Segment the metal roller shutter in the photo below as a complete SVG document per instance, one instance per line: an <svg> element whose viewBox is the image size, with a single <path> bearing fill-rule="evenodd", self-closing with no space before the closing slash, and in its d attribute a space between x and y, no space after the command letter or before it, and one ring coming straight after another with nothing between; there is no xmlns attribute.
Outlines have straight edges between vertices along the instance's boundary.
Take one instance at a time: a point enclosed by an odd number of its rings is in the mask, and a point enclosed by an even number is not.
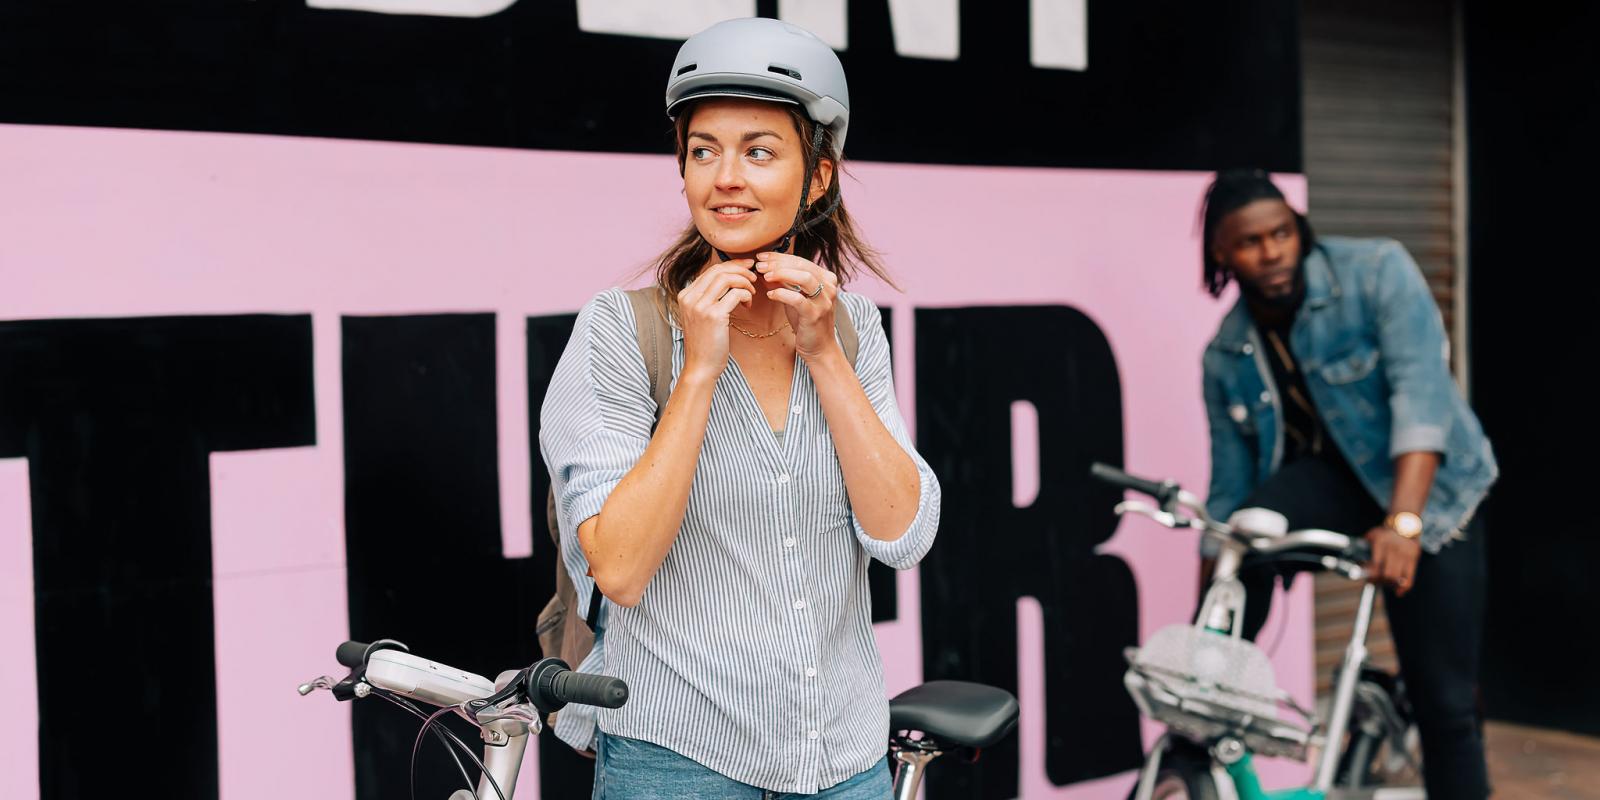
<svg viewBox="0 0 1600 800"><path fill-rule="evenodd" d="M1318 234L1392 237L1402 242L1418 261L1440 305L1459 351L1460 337L1455 335L1460 221L1457 58L1456 9L1450 0L1307 0L1301 5L1305 172L1309 183L1309 215ZM1342 579L1322 574L1316 580L1316 658L1319 692L1328 692L1332 670L1341 659L1360 588ZM1395 662L1386 619L1377 615L1369 642L1374 662L1393 669Z"/></svg>

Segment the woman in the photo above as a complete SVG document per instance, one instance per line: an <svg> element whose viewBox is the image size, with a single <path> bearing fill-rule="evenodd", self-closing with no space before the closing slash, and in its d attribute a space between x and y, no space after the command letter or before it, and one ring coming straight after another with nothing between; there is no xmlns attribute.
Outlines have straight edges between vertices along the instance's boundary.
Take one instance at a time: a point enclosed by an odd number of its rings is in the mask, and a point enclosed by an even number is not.
<svg viewBox="0 0 1600 800"><path fill-rule="evenodd" d="M868 558L909 569L928 551L937 526L940 494L936 477L912 448L894 401L888 345L874 304L840 288L858 266L886 278L872 250L861 242L839 198L838 165L850 113L843 69L829 46L799 28L769 18L720 22L684 43L666 94L692 224L655 265L674 339L672 392L658 421L630 304L619 289L602 292L582 310L548 392L541 421L541 445L553 477L568 568L581 587L590 573L607 599L603 670L628 681L632 697L624 708L600 712L594 798L818 796L836 800L887 798L887 701L869 615ZM835 314L848 314L861 343L853 368L835 333Z"/></svg>

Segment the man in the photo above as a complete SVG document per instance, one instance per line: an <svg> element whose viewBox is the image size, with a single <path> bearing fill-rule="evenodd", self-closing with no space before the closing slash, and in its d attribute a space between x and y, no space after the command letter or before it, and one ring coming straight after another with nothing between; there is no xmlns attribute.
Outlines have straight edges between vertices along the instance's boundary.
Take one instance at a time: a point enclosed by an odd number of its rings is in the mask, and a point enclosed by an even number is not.
<svg viewBox="0 0 1600 800"><path fill-rule="evenodd" d="M1390 626L1422 738L1426 790L1431 798L1483 798L1489 794L1476 701L1484 585L1483 542L1466 528L1498 472L1490 445L1448 371L1448 346L1439 312L1415 263L1397 241L1314 237L1306 219L1292 209L1264 171L1220 172L1207 193L1203 217L1204 282L1215 297L1236 280L1241 296L1203 355L1204 391L1211 436L1212 473L1208 511L1220 520L1245 507L1272 508L1288 517L1290 528L1324 528L1364 536L1372 545L1371 573L1384 587ZM1245 634L1253 638L1265 619L1273 575L1243 575L1248 594Z"/></svg>

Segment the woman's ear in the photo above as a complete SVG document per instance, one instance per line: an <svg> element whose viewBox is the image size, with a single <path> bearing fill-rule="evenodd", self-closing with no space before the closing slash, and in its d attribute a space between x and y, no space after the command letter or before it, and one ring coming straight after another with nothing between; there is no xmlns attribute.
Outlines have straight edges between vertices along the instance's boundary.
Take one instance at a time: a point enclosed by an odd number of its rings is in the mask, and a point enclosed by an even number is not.
<svg viewBox="0 0 1600 800"><path fill-rule="evenodd" d="M833 159L823 158L818 161L816 170L813 174L807 205L811 205L826 194L831 185L834 175L835 165Z"/></svg>

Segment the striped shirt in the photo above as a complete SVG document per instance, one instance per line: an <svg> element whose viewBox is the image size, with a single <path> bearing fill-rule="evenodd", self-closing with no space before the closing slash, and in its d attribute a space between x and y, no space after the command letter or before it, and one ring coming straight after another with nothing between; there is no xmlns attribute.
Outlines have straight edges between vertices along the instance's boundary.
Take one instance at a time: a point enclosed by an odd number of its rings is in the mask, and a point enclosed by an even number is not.
<svg viewBox="0 0 1600 800"><path fill-rule="evenodd" d="M855 372L881 421L916 463L920 480L918 510L907 531L891 542L867 536L853 514L822 406L804 360L796 357L785 435L777 437L733 359L716 382L698 464L678 537L635 608L608 605L601 669L629 682L631 700L619 709L598 712L602 731L659 744L733 779L772 791L815 793L871 768L885 753L889 720L880 660L872 630L867 575L869 557L903 570L916 564L931 546L938 523L941 493L937 479L911 444L894 398L889 349L877 308L865 297L841 292L838 311L850 313L861 340ZM585 605L592 585L576 534L577 525L599 513L609 494L642 455L653 431L655 405L637 342L631 305L619 289L605 290L583 308L549 387L541 414L541 451L552 475L567 568ZM685 363L682 332L674 329L674 381Z"/></svg>

